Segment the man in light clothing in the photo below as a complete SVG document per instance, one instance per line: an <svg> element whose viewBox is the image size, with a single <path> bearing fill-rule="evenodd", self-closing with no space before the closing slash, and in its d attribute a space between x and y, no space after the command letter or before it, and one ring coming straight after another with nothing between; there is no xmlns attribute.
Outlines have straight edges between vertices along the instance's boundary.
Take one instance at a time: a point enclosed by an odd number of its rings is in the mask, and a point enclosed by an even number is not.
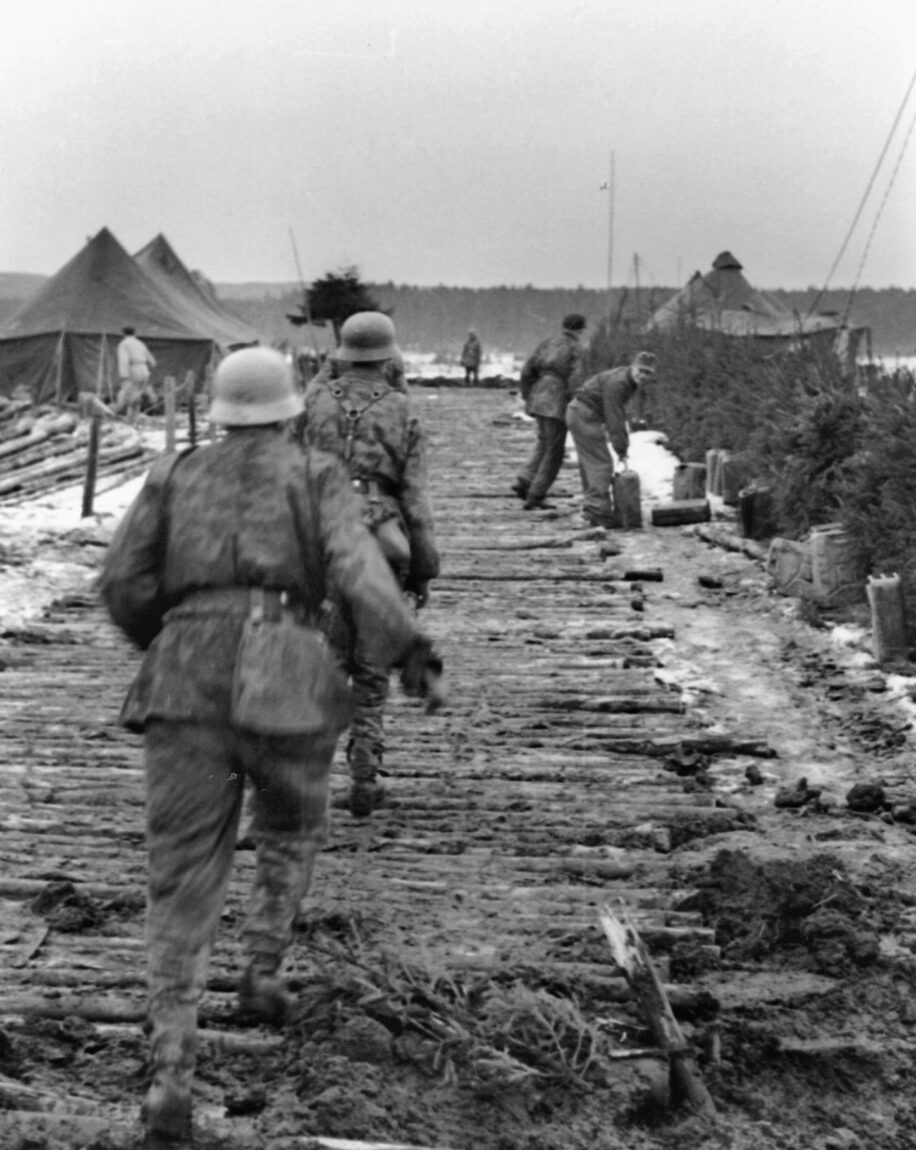
<svg viewBox="0 0 916 1150"><path fill-rule="evenodd" d="M143 396L149 392L149 382L151 370L156 364L156 360L141 339L136 336L134 326L125 326L122 330L123 337L117 348L118 371L120 384L115 411L127 413L129 419L134 420L138 414Z"/></svg>

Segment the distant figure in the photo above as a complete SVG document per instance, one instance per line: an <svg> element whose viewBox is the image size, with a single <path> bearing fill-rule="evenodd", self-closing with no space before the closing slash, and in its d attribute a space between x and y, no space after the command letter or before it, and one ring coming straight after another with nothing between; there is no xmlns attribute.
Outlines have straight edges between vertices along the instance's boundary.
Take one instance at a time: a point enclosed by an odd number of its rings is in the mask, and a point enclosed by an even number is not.
<svg viewBox="0 0 916 1150"><path fill-rule="evenodd" d="M151 370L156 364L156 360L141 339L135 335L135 327L125 326L122 330L123 337L117 348L118 371L120 384L115 410L119 413L124 412L131 421L135 420L140 410L141 403L144 397L149 397L152 390L149 385Z"/></svg>
<svg viewBox="0 0 916 1150"><path fill-rule="evenodd" d="M482 356L482 348L478 336L473 330L469 330L466 340L461 351L460 362L465 371L465 386L476 386L479 382L479 367Z"/></svg>
<svg viewBox="0 0 916 1150"><path fill-rule="evenodd" d="M580 382L583 351L578 336L586 327L586 317L574 312L563 319L561 334L543 340L521 368L520 389L527 413L535 418L537 425L537 439L529 460L518 476L512 490L524 503L525 510L546 508L545 499L562 466L567 432L566 419L567 404Z"/></svg>

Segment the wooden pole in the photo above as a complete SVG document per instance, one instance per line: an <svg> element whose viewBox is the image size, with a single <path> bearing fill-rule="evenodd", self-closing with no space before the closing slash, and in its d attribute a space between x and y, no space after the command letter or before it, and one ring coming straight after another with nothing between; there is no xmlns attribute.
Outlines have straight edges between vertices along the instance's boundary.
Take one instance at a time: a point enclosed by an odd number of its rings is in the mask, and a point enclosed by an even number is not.
<svg viewBox="0 0 916 1150"><path fill-rule="evenodd" d="M101 421L101 416L93 415L90 422L87 460L82 505L82 517L84 518L92 515L97 471Z"/></svg>
<svg viewBox="0 0 916 1150"><path fill-rule="evenodd" d="M186 375L185 380L185 388L187 393L188 413L188 436L190 445L195 447L197 440L196 381L196 374L189 370Z"/></svg>
<svg viewBox="0 0 916 1150"><path fill-rule="evenodd" d="M61 406L62 402L62 387L63 365L65 345L65 331L62 331L57 345L56 356L55 400L58 410Z"/></svg>
<svg viewBox="0 0 916 1150"><path fill-rule="evenodd" d="M176 447L176 411L175 398L176 382L174 377L170 375L165 378L164 383L165 435L166 452L174 452Z"/></svg>
<svg viewBox="0 0 916 1150"><path fill-rule="evenodd" d="M623 971L634 996L645 1014L656 1044L668 1054L672 1095L675 1099L682 1099L699 1114L711 1118L716 1115L715 1105L696 1069L694 1058L671 1008L665 991L645 946L625 912L617 918L606 905L599 909L599 920L609 943L616 963Z"/></svg>

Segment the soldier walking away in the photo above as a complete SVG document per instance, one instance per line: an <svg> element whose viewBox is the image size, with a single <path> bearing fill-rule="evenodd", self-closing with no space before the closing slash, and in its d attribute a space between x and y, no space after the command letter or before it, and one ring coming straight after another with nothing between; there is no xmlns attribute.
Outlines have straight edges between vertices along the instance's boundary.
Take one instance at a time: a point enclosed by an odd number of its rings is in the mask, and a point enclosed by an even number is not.
<svg viewBox="0 0 916 1150"><path fill-rule="evenodd" d="M353 485L363 500L365 521L374 534L399 584L413 597L418 608L427 605L430 581L439 576L440 562L429 498L424 438L407 396L389 381L388 366L397 354L394 325L389 317L376 311L353 314L342 326L337 378L316 377L306 390L300 437L306 445L336 454L346 463ZM378 661L357 635L339 635L334 644L343 648L354 692L354 715L348 740L347 758L351 781L348 804L353 817L367 818L385 795L377 778L384 765L384 711L390 686L386 662Z"/></svg>
<svg viewBox="0 0 916 1150"><path fill-rule="evenodd" d="M583 516L590 525L608 528L615 526L615 517L610 495L615 466L608 444L608 437L622 467L626 467L629 445L626 406L639 387L655 376L655 355L640 351L629 365L598 373L585 381L568 406L566 422L576 448L584 490Z"/></svg>
<svg viewBox="0 0 916 1150"><path fill-rule="evenodd" d="M360 503L339 460L320 452L303 453L288 429L303 405L286 359L273 349L251 348L228 355L215 372L210 420L227 428L225 437L158 462L112 538L99 588L113 620L146 654L121 714L123 724L144 733L148 859L147 933L152 1082L143 1107L151 1144L182 1140L189 1130L198 1007L232 866L246 775L253 782L251 834L256 844L256 870L249 912L242 933L249 961L240 983L239 1009L248 1020L281 1024L291 1005L280 972L300 900L309 888L315 859L327 837L329 777L336 740L350 719L349 687L316 624L325 595L335 595L346 605L365 651L381 666L398 665L407 693L427 696L430 709L441 702L440 666L362 520Z"/></svg>
<svg viewBox="0 0 916 1150"><path fill-rule="evenodd" d="M469 330L461 352L460 362L465 371L465 386L477 386L479 382L479 368L482 357L482 347L476 332Z"/></svg>
<svg viewBox="0 0 916 1150"><path fill-rule="evenodd" d="M115 410L119 413L124 412L130 420L134 421L139 413L142 399L149 395L149 382L151 370L157 364L155 359L145 344L135 333L135 327L125 326L122 330L122 337L117 347L117 359L119 379L119 389Z"/></svg>
<svg viewBox="0 0 916 1150"><path fill-rule="evenodd" d="M520 375L520 389L527 413L536 419L536 442L529 460L518 476L512 490L523 502L526 510L547 508L545 499L561 468L565 455L567 403L581 379L582 348L578 337L587 325L585 317L574 312L563 319L561 334L543 340L522 367Z"/></svg>

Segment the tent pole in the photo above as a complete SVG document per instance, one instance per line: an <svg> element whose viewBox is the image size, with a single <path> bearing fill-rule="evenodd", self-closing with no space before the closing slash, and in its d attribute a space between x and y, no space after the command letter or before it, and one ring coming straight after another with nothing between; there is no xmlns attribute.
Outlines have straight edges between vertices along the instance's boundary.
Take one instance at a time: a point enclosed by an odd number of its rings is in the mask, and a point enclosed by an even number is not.
<svg viewBox="0 0 916 1150"><path fill-rule="evenodd" d="M55 400L58 411L61 407L62 401L62 383L65 337L66 331L62 330L59 339L56 352L56 361Z"/></svg>

